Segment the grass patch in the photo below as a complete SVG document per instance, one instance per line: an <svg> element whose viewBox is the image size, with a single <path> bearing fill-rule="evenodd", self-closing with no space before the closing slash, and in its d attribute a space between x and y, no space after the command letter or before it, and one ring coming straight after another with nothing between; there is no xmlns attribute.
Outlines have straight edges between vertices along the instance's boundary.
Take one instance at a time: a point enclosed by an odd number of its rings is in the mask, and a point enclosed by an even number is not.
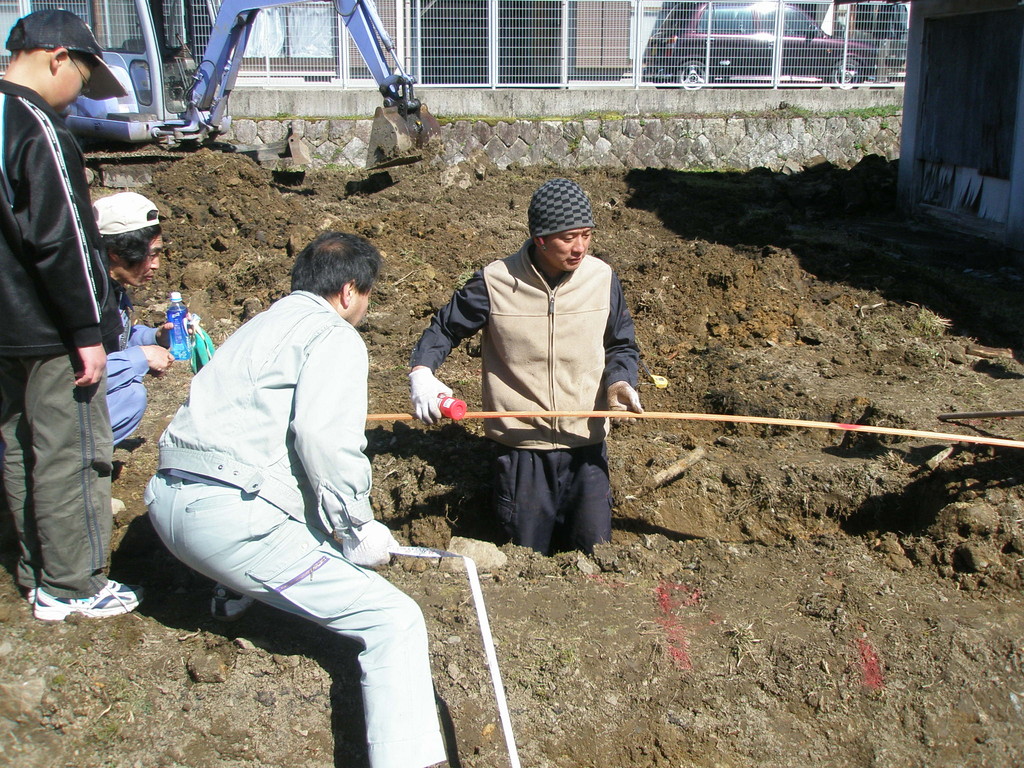
<svg viewBox="0 0 1024 768"><path fill-rule="evenodd" d="M897 117L902 114L902 105L886 105L838 110L813 110L784 104L777 109L750 111L712 112L657 112L629 115L613 111L599 111L582 113L574 115L530 115L514 117L510 116L501 117L481 115L434 115L442 125L460 121L481 122L493 126L501 122L531 121L540 122L572 122L586 120L609 121L631 119L639 120L662 119L737 119L748 118L781 119L835 117L860 118Z"/></svg>
<svg viewBox="0 0 1024 768"><path fill-rule="evenodd" d="M910 326L910 330L913 335L922 338L938 338L943 336L952 325L952 321L939 315L931 310L921 307L918 311L913 321Z"/></svg>
<svg viewBox="0 0 1024 768"><path fill-rule="evenodd" d="M528 122L577 122L585 120L596 120L604 122L632 119L636 120L665 119L742 119L746 118L779 119L843 117L850 118L887 118L900 116L903 110L901 105L885 105L837 110L815 110L789 105L784 102L776 109L745 111L710 112L651 112L640 114L626 114L616 111L592 111L569 115L541 115L503 116L468 114L433 115L441 125L453 124L460 121L481 122L493 127L499 123ZM307 121L343 120L350 121L372 119L372 114L348 115L299 115L283 112L270 116L235 115L234 120L273 120L280 121L301 119Z"/></svg>

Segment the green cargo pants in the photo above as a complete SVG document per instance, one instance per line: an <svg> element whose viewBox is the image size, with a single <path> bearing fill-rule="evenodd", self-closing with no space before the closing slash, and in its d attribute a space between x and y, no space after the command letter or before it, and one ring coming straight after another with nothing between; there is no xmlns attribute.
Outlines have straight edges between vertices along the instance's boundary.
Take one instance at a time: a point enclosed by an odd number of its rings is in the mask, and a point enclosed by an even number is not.
<svg viewBox="0 0 1024 768"><path fill-rule="evenodd" d="M80 598L92 596L104 586L112 526L111 502L112 436L106 401L106 378L91 387L76 387L74 370L67 355L37 357L0 357L0 433L5 444L2 479L21 547L16 579L23 588L41 587L53 597Z"/></svg>

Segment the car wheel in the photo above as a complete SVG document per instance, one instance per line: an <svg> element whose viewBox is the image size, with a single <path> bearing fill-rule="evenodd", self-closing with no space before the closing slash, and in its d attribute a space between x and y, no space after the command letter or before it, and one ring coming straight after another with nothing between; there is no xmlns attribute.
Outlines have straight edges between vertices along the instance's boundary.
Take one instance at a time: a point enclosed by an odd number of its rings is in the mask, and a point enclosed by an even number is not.
<svg viewBox="0 0 1024 768"><path fill-rule="evenodd" d="M863 81L860 73L862 68L860 62L854 59L850 59L843 63L837 65L833 71L830 80L833 85L845 90L853 88L854 84Z"/></svg>
<svg viewBox="0 0 1024 768"><path fill-rule="evenodd" d="M676 79L680 86L688 90L697 90L708 84L708 73L707 68L704 62L699 60L694 59L685 61L676 75Z"/></svg>

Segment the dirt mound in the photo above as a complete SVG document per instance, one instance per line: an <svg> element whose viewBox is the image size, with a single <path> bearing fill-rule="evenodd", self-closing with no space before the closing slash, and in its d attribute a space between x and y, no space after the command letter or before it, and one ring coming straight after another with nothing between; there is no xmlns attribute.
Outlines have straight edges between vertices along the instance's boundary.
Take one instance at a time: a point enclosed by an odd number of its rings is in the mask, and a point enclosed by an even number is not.
<svg viewBox="0 0 1024 768"><path fill-rule="evenodd" d="M505 544L508 563L484 575L484 589L524 766L1017 765L1024 708L1024 494L1021 450L957 444L947 457L941 440L707 421L645 420L615 425L609 445L615 499L614 540L589 558L570 552L547 559ZM800 174L573 171L595 204L594 253L614 264L623 282L645 361L670 387L640 386L647 411L729 414L1024 438L1020 420L939 423L938 413L1018 409L1024 366L994 348L1022 348L1020 276L999 252L916 228L895 215L895 167L870 157L850 170L821 165ZM0 585L0 737L11 765L263 766L364 765L354 648L260 606L234 626L209 620L206 583L166 554L148 524L140 494L156 464L155 440L186 395L190 374L178 368L150 385L151 405L140 431L117 450L115 574L147 586L147 600L136 617L50 626L34 623L8 574ZM371 354L370 413L407 411L407 356L430 316L475 269L520 247L529 197L539 184L564 169L497 170L482 160L447 169L421 164L375 172L274 174L239 156L203 151L165 167L143 191L160 205L172 249L156 285L135 295L142 320L160 321L170 288L181 288L217 343L287 290L293 255L323 228L357 232L381 248L387 265L363 331ZM490 514L490 445L472 420L433 427L390 419L368 425L376 513L408 543L445 548L453 534L504 544ZM386 574L421 603L428 620L438 698L462 767L504 765L505 751L465 577L431 563L400 561ZM472 340L454 353L440 374L472 407L480 405L479 344ZM657 474L688 458L694 462L677 478L659 485Z"/></svg>

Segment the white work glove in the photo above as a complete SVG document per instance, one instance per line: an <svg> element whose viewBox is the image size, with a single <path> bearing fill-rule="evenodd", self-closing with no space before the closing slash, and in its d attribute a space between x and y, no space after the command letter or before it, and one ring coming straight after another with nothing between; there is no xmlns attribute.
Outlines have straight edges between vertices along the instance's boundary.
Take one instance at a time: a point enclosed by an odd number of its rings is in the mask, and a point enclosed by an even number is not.
<svg viewBox="0 0 1024 768"><path fill-rule="evenodd" d="M353 528L353 537L343 537L342 542L342 553L350 561L361 566L373 568L387 564L390 560L390 551L400 545L394 538L390 530L377 520L371 520L356 528Z"/></svg>
<svg viewBox="0 0 1024 768"><path fill-rule="evenodd" d="M442 416L439 403L439 395L452 396L452 390L435 377L430 368L422 367L409 372L410 388L410 395L413 407L413 415L418 419L426 424L431 425L440 420Z"/></svg>
<svg viewBox="0 0 1024 768"><path fill-rule="evenodd" d="M629 411L635 413L643 413L643 409L638 394L635 389L631 386L625 380L615 382L608 387L606 397L609 410L624 411Z"/></svg>

